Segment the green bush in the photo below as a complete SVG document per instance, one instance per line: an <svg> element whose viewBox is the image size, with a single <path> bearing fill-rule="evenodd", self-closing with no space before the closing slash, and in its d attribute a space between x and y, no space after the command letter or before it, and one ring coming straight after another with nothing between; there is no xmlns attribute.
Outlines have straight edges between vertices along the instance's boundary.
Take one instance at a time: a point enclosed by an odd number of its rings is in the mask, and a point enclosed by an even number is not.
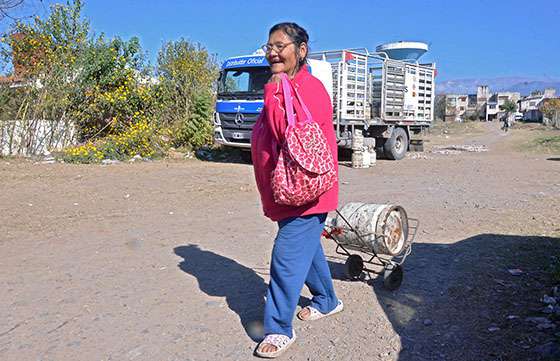
<svg viewBox="0 0 560 361"><path fill-rule="evenodd" d="M167 147L164 141L163 135L154 125L149 123L145 120L140 119L121 133L107 136L94 142L90 141L84 144L72 147L65 148L61 157L64 161L71 163L97 163L104 159L123 160L139 155L144 158L157 158L165 154Z"/></svg>
<svg viewBox="0 0 560 361"><path fill-rule="evenodd" d="M213 130L211 120L213 112L212 101L208 94L200 94L195 96L191 112L188 118L179 124L173 140L173 145L176 147L187 147L198 148L212 142Z"/></svg>
<svg viewBox="0 0 560 361"><path fill-rule="evenodd" d="M218 73L218 68L215 61L202 46L191 43L184 39L165 43L159 53L157 71L160 83L158 92L160 96L159 100L163 104L158 122L163 126L174 130L172 142L176 147L183 146L197 148L212 141L212 125L211 121L213 100L212 88Z"/></svg>
<svg viewBox="0 0 560 361"><path fill-rule="evenodd" d="M37 17L26 23L13 23L7 35L0 38L0 54L6 63L18 62L13 66L21 70L19 76L24 78L26 85L16 89L0 88L0 105L2 109L2 119L30 120L45 119L67 123L75 122L77 126L78 140L83 146L69 148L67 153L87 161L95 161L98 157L89 157L93 151L85 151L85 145L92 144L104 157L119 158L137 154L127 150L136 148L131 144L125 146L117 141L118 137L134 128L140 120L159 133L171 134L170 142L177 146L199 147L212 141L212 122L213 85L218 73L215 59L202 46L182 39L165 43L159 52L157 68L153 68L145 61L139 40L135 36L126 41L118 37L107 39L104 35L96 36L90 31L89 22L81 17L82 0L53 5L49 14L45 19Z"/></svg>

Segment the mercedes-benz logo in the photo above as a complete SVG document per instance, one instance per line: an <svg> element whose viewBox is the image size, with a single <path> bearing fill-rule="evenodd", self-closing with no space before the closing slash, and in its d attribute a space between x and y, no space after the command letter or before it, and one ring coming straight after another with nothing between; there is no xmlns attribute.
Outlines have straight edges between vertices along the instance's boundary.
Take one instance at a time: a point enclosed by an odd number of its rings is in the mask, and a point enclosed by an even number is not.
<svg viewBox="0 0 560 361"><path fill-rule="evenodd" d="M244 120L244 117L242 113L236 113L235 118L235 122L238 126L239 125L243 124Z"/></svg>

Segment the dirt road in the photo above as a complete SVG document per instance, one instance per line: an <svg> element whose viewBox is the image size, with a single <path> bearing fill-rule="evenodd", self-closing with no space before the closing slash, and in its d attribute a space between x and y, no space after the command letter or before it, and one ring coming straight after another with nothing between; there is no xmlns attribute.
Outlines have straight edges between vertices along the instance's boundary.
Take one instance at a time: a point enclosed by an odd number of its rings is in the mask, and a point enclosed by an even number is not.
<svg viewBox="0 0 560 361"><path fill-rule="evenodd" d="M197 161L164 161L104 166L35 163L0 159L0 360L250 360L258 332L268 275L268 263L276 226L261 215L251 165ZM544 268L551 256L560 254L560 163L549 155L511 152L514 136L501 134L494 123L471 135L432 135L426 152L397 162L379 160L374 168L357 170L341 165L341 204L351 201L400 204L422 223L418 241L405 265L405 279L399 291L385 292L379 279L371 283L347 281L343 275L344 258L336 255L333 242L323 241L332 268L336 291L347 307L342 314L312 323L294 322L299 341L282 359L296 360L541 360L538 347L554 339L554 329L540 330L524 318L541 315L541 298L551 285ZM488 152L430 153L431 147L444 144L481 144L489 146ZM521 275L512 276L510 269L521 269Z"/></svg>

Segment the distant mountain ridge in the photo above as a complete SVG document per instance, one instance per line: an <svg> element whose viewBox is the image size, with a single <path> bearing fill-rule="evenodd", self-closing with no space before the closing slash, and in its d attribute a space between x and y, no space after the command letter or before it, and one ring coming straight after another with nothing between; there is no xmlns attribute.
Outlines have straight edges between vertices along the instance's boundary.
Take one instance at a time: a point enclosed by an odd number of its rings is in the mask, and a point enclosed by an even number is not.
<svg viewBox="0 0 560 361"><path fill-rule="evenodd" d="M518 77L499 77L495 78L461 79L436 82L436 94L476 94L477 85L488 85L491 93L499 91L508 91L519 92L523 95L529 95L532 91L539 90L543 90L546 88L556 88L556 95L560 95L560 79L542 78Z"/></svg>

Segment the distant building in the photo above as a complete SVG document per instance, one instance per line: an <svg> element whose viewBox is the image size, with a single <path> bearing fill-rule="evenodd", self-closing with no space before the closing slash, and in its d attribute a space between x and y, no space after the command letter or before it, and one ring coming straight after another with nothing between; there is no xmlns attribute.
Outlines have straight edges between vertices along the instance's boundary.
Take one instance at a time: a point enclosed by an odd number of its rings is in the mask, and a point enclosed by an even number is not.
<svg viewBox="0 0 560 361"><path fill-rule="evenodd" d="M468 105L468 96L464 95L448 94L445 99L446 109L446 121L462 121L463 117L467 111Z"/></svg>
<svg viewBox="0 0 560 361"><path fill-rule="evenodd" d="M498 92L493 94L488 100L486 105L485 114L485 121L501 120L505 113L502 108L506 101L511 101L517 105L521 97L520 92Z"/></svg>
<svg viewBox="0 0 560 361"><path fill-rule="evenodd" d="M548 88L543 91L545 92L538 91L532 92L531 95L524 97L519 100L519 111L523 113L523 120L533 122L542 122L543 118L543 114L540 110L546 99L551 99L556 97L556 90L553 88Z"/></svg>
<svg viewBox="0 0 560 361"><path fill-rule="evenodd" d="M477 107L480 108L484 107L486 102L487 102L490 97L489 89L487 85L479 85L477 88L477 92L476 96L477 102Z"/></svg>
<svg viewBox="0 0 560 361"><path fill-rule="evenodd" d="M496 119L500 119L504 115L500 107L508 100L517 104L521 97L519 92L506 92L490 93L488 85L478 85L476 94L450 94L446 95L446 121L462 121L466 119L491 121Z"/></svg>

